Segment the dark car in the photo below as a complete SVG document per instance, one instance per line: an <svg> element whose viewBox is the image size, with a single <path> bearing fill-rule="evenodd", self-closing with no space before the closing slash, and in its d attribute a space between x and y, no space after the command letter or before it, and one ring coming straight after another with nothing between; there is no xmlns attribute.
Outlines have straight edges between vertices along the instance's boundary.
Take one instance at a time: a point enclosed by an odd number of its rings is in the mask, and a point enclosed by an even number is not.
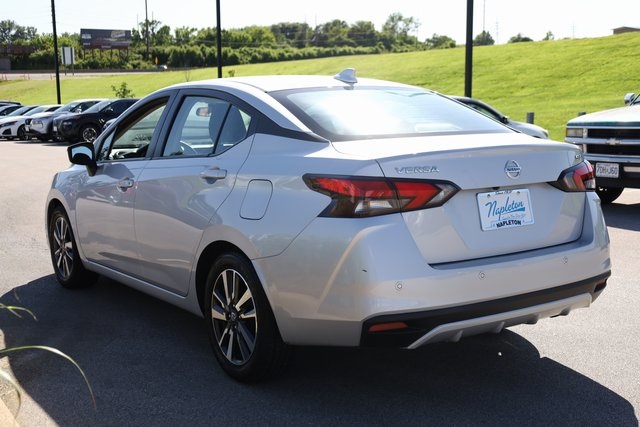
<svg viewBox="0 0 640 427"><path fill-rule="evenodd" d="M52 132L53 138L59 141L75 142L80 141L90 142L94 141L101 132L105 122L120 115L138 100L133 98L119 98L102 101L94 105L82 113L74 114L67 114L57 117L53 121L53 127Z"/></svg>
<svg viewBox="0 0 640 427"><path fill-rule="evenodd" d="M57 110L50 112L36 114L25 121L25 133L28 138L36 138L42 141L46 141L52 139L52 134L53 120L59 116L72 113L80 113L86 110L105 99L83 99L79 100L76 100L64 105Z"/></svg>

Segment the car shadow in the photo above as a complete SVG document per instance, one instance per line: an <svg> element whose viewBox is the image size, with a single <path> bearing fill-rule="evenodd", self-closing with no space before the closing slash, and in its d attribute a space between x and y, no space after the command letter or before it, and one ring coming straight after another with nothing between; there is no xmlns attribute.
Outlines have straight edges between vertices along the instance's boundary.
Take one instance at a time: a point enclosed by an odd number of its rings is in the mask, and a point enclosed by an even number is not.
<svg viewBox="0 0 640 427"><path fill-rule="evenodd" d="M603 212L607 226L617 228L633 231L640 231L640 221L637 219L640 218L640 203L630 204L614 203L602 206Z"/></svg>
<svg viewBox="0 0 640 427"><path fill-rule="evenodd" d="M481 424L572 425L638 425L633 406L626 399L593 380L544 356L527 340L513 332L467 338L456 344L437 344L414 350L307 347L297 348L289 370L279 380L247 386L230 380L219 368L210 349L202 319L105 278L100 280L91 288L74 291L62 289L50 275L14 289L0 298L1 304L28 307L39 320L0 313L6 347L34 344L53 346L70 355L81 366L90 381L96 400L96 409L80 375L68 361L44 351L28 350L10 356L9 367L26 393L57 425L356 425L477 425ZM17 417L21 425L37 425L36 421Z"/></svg>

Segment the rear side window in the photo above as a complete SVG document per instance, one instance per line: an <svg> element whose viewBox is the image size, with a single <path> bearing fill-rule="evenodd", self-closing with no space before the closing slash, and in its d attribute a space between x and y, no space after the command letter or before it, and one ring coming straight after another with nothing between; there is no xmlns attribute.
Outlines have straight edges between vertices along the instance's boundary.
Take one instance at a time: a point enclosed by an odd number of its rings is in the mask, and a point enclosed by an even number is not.
<svg viewBox="0 0 640 427"><path fill-rule="evenodd" d="M226 100L202 96L188 96L183 101L177 114L161 157L188 156L203 156L222 153L243 140L247 137L251 120L251 116Z"/></svg>
<svg viewBox="0 0 640 427"><path fill-rule="evenodd" d="M508 132L507 128L449 99L429 91L411 88L407 89L375 87L356 87L352 89L336 88L328 88L312 90L300 90L276 92L271 94L317 134L332 140L340 140L405 136L418 136L430 134Z"/></svg>

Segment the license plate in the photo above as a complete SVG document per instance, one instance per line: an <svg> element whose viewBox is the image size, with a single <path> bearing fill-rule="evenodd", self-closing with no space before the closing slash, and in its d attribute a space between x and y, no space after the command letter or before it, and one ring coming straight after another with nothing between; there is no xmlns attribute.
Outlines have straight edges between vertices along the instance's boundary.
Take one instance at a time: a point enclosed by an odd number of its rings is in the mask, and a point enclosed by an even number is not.
<svg viewBox="0 0 640 427"><path fill-rule="evenodd" d="M596 163L596 169L595 173L596 177L611 178L619 178L619 164L615 163Z"/></svg>
<svg viewBox="0 0 640 427"><path fill-rule="evenodd" d="M534 219L531 204L529 189L516 189L482 193L477 194L477 199L481 222L482 231L486 231L530 225L534 223Z"/></svg>

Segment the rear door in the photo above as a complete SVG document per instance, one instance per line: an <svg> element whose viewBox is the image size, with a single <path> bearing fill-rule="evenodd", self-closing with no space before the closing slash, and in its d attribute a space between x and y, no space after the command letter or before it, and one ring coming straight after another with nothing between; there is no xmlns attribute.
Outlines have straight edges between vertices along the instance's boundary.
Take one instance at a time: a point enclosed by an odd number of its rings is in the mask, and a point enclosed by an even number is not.
<svg viewBox="0 0 640 427"><path fill-rule="evenodd" d="M213 95L208 91L181 91L181 98L175 111L172 124L163 145L142 172L139 179L135 204L135 227L144 280L184 296L188 291L189 279L196 252L204 230L212 222L222 222L214 214L232 190L239 169L246 159L251 147L252 116L229 100Z"/></svg>

